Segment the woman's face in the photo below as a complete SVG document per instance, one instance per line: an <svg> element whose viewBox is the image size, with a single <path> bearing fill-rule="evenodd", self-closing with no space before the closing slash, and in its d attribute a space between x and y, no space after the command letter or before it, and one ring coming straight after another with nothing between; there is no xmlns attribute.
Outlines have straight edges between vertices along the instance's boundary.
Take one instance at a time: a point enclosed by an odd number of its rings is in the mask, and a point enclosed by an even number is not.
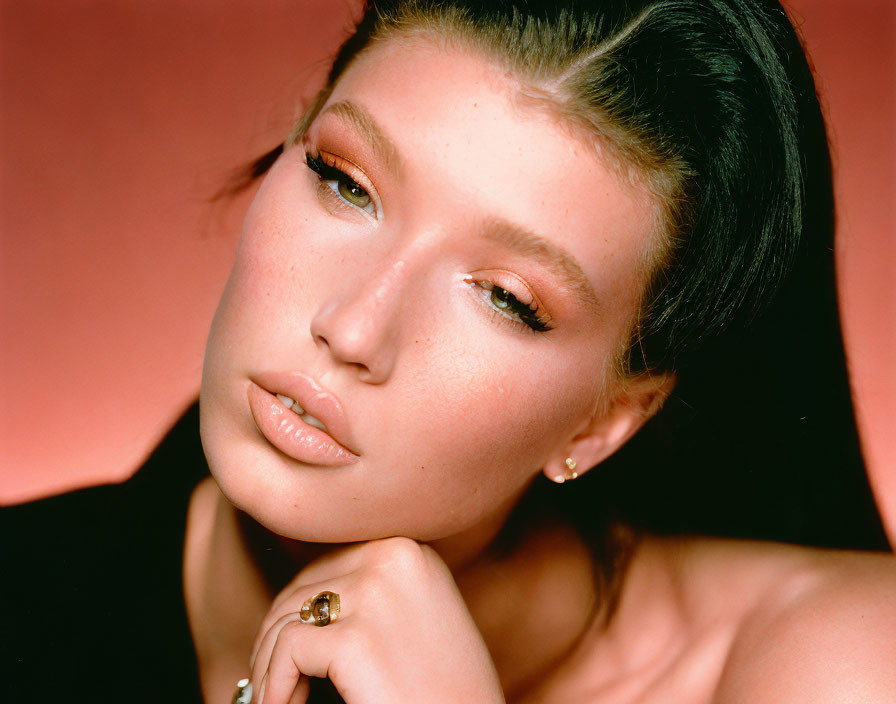
<svg viewBox="0 0 896 704"><path fill-rule="evenodd" d="M300 144L288 148L268 174L247 215L234 267L216 315L208 344L202 386L202 436L212 471L227 498L272 530L289 537L317 541L350 541L397 535L430 541L475 530L500 520L549 458L561 456L590 423L609 387L612 361L626 337L641 287L639 273L656 209L646 192L624 184L584 141L543 107L519 100L519 85L508 73L474 54L407 38L385 40L359 58L342 78ZM327 429L287 408L277 394L295 399Z"/></svg>

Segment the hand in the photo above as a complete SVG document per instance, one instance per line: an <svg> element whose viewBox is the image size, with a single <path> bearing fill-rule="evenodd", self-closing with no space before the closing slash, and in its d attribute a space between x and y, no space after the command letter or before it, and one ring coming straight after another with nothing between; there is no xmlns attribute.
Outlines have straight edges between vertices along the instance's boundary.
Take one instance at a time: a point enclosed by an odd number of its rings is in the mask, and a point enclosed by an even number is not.
<svg viewBox="0 0 896 704"><path fill-rule="evenodd" d="M391 538L341 548L309 564L275 599L257 634L252 656L252 684L263 704L305 704L310 677L329 677L347 704L422 702L504 702L504 698L491 657L447 566L432 549L406 538ZM308 598L324 590L340 594L341 610L338 620L322 628L299 621L299 610Z"/></svg>

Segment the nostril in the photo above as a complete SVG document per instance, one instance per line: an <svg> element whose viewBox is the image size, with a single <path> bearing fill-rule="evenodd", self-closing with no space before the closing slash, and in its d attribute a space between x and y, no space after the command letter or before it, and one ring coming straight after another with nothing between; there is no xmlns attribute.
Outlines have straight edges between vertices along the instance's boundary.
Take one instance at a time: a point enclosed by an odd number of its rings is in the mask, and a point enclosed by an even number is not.
<svg viewBox="0 0 896 704"><path fill-rule="evenodd" d="M310 323L310 333L316 347L338 365L357 368L358 380L371 384L382 383L390 374L397 351L397 331L398 307L385 305L382 297L368 295L362 290L346 297L336 295L316 312Z"/></svg>
<svg viewBox="0 0 896 704"><path fill-rule="evenodd" d="M377 362L378 357L388 352L382 348L384 341L377 338L372 329L365 325L347 325L351 321L342 320L332 311L330 315L317 316L311 325L311 334L315 344L319 349L329 354L332 359L342 365L356 369L360 381L368 383L377 383L382 371L377 368L384 366Z"/></svg>
<svg viewBox="0 0 896 704"><path fill-rule="evenodd" d="M315 333L312 329L312 337L315 344L319 347L325 348L329 348L329 344L326 338L323 334Z"/></svg>

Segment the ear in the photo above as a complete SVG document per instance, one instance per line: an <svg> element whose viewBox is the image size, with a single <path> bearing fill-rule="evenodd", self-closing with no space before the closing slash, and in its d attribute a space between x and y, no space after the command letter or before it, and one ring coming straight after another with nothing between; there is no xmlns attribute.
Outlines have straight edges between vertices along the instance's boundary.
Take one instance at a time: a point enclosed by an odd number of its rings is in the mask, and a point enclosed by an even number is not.
<svg viewBox="0 0 896 704"><path fill-rule="evenodd" d="M629 378L619 384L619 388L614 398L608 405L598 409L579 429L570 440L562 445L552 454L544 465L543 472L547 478L559 483L581 476L621 448L659 409L676 384L674 375L645 375Z"/></svg>
<svg viewBox="0 0 896 704"><path fill-rule="evenodd" d="M364 14L369 8L370 3L366 0L362 2L345 2L348 8L350 15L350 20L353 26L355 26L359 24L363 18Z"/></svg>

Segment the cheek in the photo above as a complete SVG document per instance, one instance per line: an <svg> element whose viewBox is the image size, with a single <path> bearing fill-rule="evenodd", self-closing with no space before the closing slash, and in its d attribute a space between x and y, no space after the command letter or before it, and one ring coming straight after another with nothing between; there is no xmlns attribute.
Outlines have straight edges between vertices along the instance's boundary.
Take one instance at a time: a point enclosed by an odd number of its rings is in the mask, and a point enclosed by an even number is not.
<svg viewBox="0 0 896 704"><path fill-rule="evenodd" d="M396 398L402 399L398 412L391 412L387 420L380 411L375 419L368 418L368 427L393 428L395 432L382 434L377 452L368 457L377 468L389 467L387 475L377 473L382 484L370 506L374 512L369 519L393 512L404 517L410 532L420 539L432 539L466 529L517 496L539 472L546 459L577 430L579 421L588 414L600 384L595 374L584 384L584 369L558 365L544 354L516 355L513 364L490 349L486 355L465 345L465 354L449 354L457 349L441 347L444 356L434 357L435 350L428 350L428 364L413 367L429 370L431 383L423 385L408 381L405 388L395 388Z"/></svg>
<svg viewBox="0 0 896 704"><path fill-rule="evenodd" d="M402 401L401 420L395 419L396 427L402 427L404 440L418 452L452 473L477 476L485 482L493 471L512 484L518 484L539 471L546 459L575 433L583 419L587 418L601 391L600 367L592 361L576 364L559 350L537 345L541 349L522 351L509 344L499 353L500 345L475 347L476 335L468 339L440 344L422 352L420 364L412 364L433 383L416 384L410 379L400 394Z"/></svg>
<svg viewBox="0 0 896 704"><path fill-rule="evenodd" d="M322 227L315 219L319 205L310 189L299 178L295 165L278 163L260 189L245 218L242 235L231 272L213 321L206 361L219 350L226 356L236 347L241 348L254 344L273 345L277 340L294 339L301 330L301 313L332 274L333 257L320 250L320 239L311 235Z"/></svg>

